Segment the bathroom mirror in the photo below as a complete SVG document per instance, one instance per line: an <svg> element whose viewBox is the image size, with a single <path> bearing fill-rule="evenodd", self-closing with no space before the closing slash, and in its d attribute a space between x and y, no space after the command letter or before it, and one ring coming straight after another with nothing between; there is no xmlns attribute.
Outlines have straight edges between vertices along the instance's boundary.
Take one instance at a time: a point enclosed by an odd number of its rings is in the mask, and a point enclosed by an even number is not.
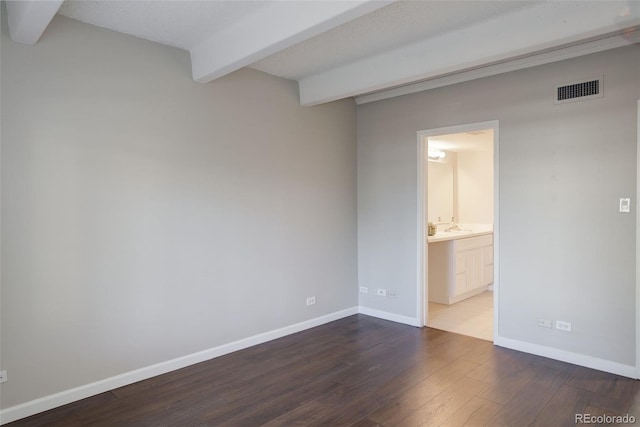
<svg viewBox="0 0 640 427"><path fill-rule="evenodd" d="M428 221L436 223L439 222L449 222L453 216L454 194L454 179L453 165L449 163L430 162L428 164L427 190L428 208Z"/></svg>

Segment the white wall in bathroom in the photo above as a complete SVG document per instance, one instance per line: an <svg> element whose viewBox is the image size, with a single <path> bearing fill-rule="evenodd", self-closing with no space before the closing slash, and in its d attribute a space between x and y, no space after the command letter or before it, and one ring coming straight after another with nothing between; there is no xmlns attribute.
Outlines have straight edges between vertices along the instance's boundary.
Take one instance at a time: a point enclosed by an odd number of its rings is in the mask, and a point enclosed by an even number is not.
<svg viewBox="0 0 640 427"><path fill-rule="evenodd" d="M485 151L462 151L457 154L457 197L458 215L455 221L464 224L493 224L493 194L494 190L493 169L493 152Z"/></svg>

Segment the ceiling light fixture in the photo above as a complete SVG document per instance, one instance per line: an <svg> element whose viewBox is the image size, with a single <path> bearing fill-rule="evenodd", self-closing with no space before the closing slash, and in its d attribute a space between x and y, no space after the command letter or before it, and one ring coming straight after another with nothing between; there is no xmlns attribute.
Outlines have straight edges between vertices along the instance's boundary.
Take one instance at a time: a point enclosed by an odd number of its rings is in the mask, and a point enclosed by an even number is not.
<svg viewBox="0 0 640 427"><path fill-rule="evenodd" d="M428 152L428 156L429 160L441 160L445 158L447 154L443 151L436 149L429 149Z"/></svg>

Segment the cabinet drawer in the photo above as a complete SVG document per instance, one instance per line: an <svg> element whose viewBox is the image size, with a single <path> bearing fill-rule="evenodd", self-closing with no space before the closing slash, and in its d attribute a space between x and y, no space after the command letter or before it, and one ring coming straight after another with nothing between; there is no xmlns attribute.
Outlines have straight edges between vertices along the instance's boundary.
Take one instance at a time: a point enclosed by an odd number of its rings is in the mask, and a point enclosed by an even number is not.
<svg viewBox="0 0 640 427"><path fill-rule="evenodd" d="M458 239L454 241L455 247L455 252L469 250L492 245L493 243L493 234L485 235L474 237Z"/></svg>

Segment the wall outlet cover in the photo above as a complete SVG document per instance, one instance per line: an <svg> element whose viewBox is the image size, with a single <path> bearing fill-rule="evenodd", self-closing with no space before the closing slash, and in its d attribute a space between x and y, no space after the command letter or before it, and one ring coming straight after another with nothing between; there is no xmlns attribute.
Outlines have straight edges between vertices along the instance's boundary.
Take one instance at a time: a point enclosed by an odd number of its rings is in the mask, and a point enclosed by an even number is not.
<svg viewBox="0 0 640 427"><path fill-rule="evenodd" d="M547 328L552 328L552 320L548 319L537 318L537 326Z"/></svg>
<svg viewBox="0 0 640 427"><path fill-rule="evenodd" d="M556 323L556 329L568 332L572 331L571 330L571 322L557 320Z"/></svg>
<svg viewBox="0 0 640 427"><path fill-rule="evenodd" d="M631 198L620 198L619 203L619 212L622 213L630 213Z"/></svg>

